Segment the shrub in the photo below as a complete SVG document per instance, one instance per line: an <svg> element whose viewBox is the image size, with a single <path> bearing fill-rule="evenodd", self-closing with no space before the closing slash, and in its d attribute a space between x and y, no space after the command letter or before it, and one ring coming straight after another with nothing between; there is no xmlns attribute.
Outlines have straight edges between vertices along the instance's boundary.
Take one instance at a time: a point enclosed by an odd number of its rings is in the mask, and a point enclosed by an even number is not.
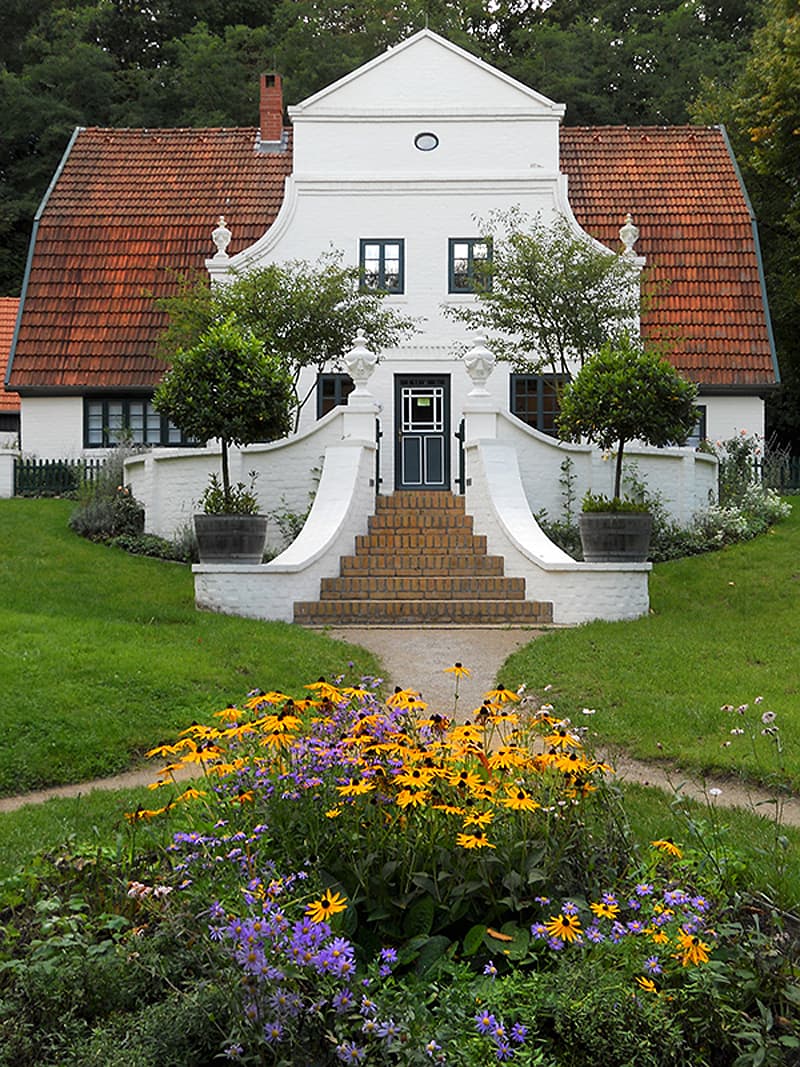
<svg viewBox="0 0 800 1067"><path fill-rule="evenodd" d="M75 533L90 540L103 541L113 537L124 535L135 536L143 533L145 518L144 509L124 485L124 461L132 453L128 446L120 446L109 453L102 469L93 481L83 483L78 494L78 506L70 517L69 524Z"/></svg>

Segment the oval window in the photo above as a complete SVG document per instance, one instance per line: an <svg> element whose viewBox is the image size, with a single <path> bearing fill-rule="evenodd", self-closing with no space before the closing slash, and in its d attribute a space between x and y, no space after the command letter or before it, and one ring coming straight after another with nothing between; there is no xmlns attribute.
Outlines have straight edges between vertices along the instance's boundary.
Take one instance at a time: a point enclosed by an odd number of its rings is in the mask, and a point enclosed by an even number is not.
<svg viewBox="0 0 800 1067"><path fill-rule="evenodd" d="M435 134L430 132L422 132L417 135L414 141L415 147L421 151L432 151L439 145L439 139Z"/></svg>

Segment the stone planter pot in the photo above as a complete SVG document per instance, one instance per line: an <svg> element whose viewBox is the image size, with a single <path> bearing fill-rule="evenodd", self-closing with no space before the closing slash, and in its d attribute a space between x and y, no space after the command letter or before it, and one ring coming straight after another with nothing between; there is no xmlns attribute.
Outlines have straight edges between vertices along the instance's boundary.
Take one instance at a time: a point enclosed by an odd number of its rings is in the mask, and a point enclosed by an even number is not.
<svg viewBox="0 0 800 1067"><path fill-rule="evenodd" d="M641 512L588 512L579 514L579 526L585 562L645 562L648 556L653 522L652 514Z"/></svg>
<svg viewBox="0 0 800 1067"><path fill-rule="evenodd" d="M267 516L258 515L216 514L212 515L196 514L193 519L198 545L200 562L215 564L225 563L246 564L260 564L263 558L267 532Z"/></svg>

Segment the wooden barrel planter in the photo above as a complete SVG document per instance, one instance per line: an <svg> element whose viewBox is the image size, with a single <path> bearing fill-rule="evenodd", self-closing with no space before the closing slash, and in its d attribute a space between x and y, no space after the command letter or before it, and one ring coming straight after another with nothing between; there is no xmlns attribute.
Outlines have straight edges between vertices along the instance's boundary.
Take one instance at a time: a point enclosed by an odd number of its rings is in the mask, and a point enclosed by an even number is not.
<svg viewBox="0 0 800 1067"><path fill-rule="evenodd" d="M653 524L652 514L644 512L585 512L578 515L584 562L617 562L624 563L645 562L648 556Z"/></svg>
<svg viewBox="0 0 800 1067"><path fill-rule="evenodd" d="M262 515L207 514L196 514L193 519L197 538L200 563L221 564L229 563L244 564L260 564L263 560L267 531L267 517Z"/></svg>

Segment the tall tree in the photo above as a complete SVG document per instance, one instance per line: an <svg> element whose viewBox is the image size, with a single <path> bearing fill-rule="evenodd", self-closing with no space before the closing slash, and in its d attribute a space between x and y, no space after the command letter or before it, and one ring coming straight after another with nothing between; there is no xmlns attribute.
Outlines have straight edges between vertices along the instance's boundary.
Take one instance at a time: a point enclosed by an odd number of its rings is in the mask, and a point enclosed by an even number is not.
<svg viewBox="0 0 800 1067"><path fill-rule="evenodd" d="M575 362L581 367L588 356L593 356L608 339L622 337L632 328L639 312L638 270L628 259L613 254L575 233L568 222L559 216L551 224L514 210L493 213L482 226L492 255L476 266L479 276L477 306L461 305L448 308L446 313L474 329L493 331L489 342L499 358L511 362L516 370L526 373L547 369L568 379Z"/></svg>
<svg viewBox="0 0 800 1067"><path fill-rule="evenodd" d="M796 0L765 0L765 22L754 35L751 54L742 75L729 87L717 81L707 83L693 110L698 121L724 123L728 128L758 220L777 348L783 383L781 391L767 402L768 429L800 455L800 281L800 90L800 12Z"/></svg>

